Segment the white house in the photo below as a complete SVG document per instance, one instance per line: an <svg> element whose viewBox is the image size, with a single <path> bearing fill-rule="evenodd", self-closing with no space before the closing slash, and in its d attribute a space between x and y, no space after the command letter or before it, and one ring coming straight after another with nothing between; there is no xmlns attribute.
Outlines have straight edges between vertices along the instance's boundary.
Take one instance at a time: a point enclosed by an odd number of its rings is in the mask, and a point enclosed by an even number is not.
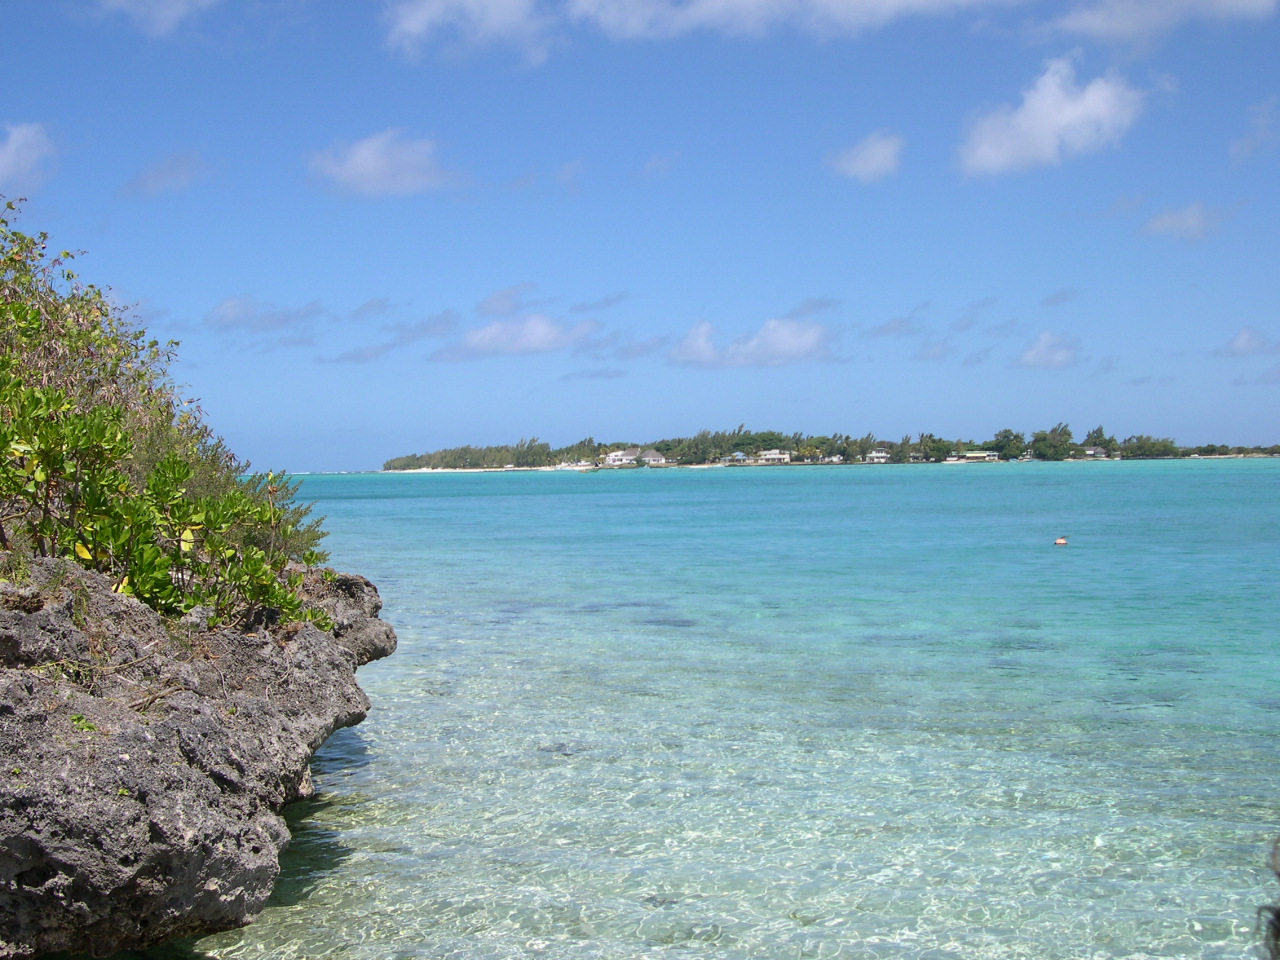
<svg viewBox="0 0 1280 960"><path fill-rule="evenodd" d="M890 453L888 449L883 447L879 447L872 450L866 455L865 462L870 463L887 463L890 458Z"/></svg>
<svg viewBox="0 0 1280 960"><path fill-rule="evenodd" d="M760 452L756 459L761 463L791 463L791 455L789 451L784 451L774 449Z"/></svg>
<svg viewBox="0 0 1280 960"><path fill-rule="evenodd" d="M631 447L623 450L611 452L605 455L604 465L609 466L621 466L632 465L640 452L639 447Z"/></svg>
<svg viewBox="0 0 1280 960"><path fill-rule="evenodd" d="M606 455L603 462L605 466L631 466L638 459L648 466L663 465L668 462L664 456L651 447L643 451L638 447L630 447L623 450L610 452Z"/></svg>

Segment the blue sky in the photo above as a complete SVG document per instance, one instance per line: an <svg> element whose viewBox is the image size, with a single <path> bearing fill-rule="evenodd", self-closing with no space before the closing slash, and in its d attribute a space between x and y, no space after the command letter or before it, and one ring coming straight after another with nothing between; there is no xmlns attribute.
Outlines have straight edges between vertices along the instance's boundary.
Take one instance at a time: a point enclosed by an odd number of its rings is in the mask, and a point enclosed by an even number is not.
<svg viewBox="0 0 1280 960"><path fill-rule="evenodd" d="M387 457L466 443L650 439L746 424L755 429L984 439L1003 427L1032 432L1066 420L1079 435L1100 423L1119 436L1146 433L1191 442L1280 442L1280 21L1275 0L7 0L0 94L0 194L28 198L17 226L84 253L77 269L134 310L153 335L182 341L177 373L233 448L262 468L325 470L377 467Z"/></svg>

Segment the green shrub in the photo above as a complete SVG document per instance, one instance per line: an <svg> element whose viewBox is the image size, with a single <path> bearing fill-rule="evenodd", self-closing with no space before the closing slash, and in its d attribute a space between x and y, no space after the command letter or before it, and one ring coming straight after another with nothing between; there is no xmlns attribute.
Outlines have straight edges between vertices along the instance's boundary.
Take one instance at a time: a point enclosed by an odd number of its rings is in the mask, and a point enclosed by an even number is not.
<svg viewBox="0 0 1280 960"><path fill-rule="evenodd" d="M309 506L295 501L297 485L274 473L251 474L208 427L198 406L180 396L166 369L176 344L160 345L118 312L98 287L82 286L64 264L72 255L48 259L46 236L25 236L0 217L0 549L71 559L111 577L116 588L169 615L208 605L221 620L247 624L266 618L326 622L322 614L305 610L297 592L303 575L286 571L291 560L314 566L328 558L316 547L323 533Z"/></svg>

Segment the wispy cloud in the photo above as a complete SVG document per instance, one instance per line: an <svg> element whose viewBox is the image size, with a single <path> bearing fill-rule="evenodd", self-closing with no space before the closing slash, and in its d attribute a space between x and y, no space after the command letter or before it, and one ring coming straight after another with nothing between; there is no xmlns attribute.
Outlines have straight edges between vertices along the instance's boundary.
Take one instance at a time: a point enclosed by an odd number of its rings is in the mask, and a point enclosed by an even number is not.
<svg viewBox="0 0 1280 960"><path fill-rule="evenodd" d="M1247 326L1242 328L1232 340L1215 352L1218 356L1235 357L1245 357L1276 353L1280 352L1280 340L1273 339L1263 332L1253 327Z"/></svg>
<svg viewBox="0 0 1280 960"><path fill-rule="evenodd" d="M536 284L527 282L497 290L476 305L476 312L485 317L501 317L510 316L526 309L533 303L530 296L536 289Z"/></svg>
<svg viewBox="0 0 1280 960"><path fill-rule="evenodd" d="M998 298L992 297L986 297L974 302L967 306L962 314L951 325L951 329L955 332L966 332L974 327L983 313L998 302Z"/></svg>
<svg viewBox="0 0 1280 960"><path fill-rule="evenodd" d="M795 27L820 37L855 34L910 15L945 14L961 10L1002 5L1002 0L875 0L871 2L832 2L828 0L660 0L568 0L567 7L571 17L594 25L610 36L622 38L650 38L675 37L698 31L712 31L732 35L759 36L776 27Z"/></svg>
<svg viewBox="0 0 1280 960"><path fill-rule="evenodd" d="M894 337L917 336L921 335L925 332L917 325L911 316L901 316L872 327L865 331L865 335L871 337Z"/></svg>
<svg viewBox="0 0 1280 960"><path fill-rule="evenodd" d="M828 359L830 352L830 331L824 326L815 322L780 319L768 319L756 333L736 337L722 351L713 342L714 328L709 322L696 323L688 333L668 354L668 361L677 365L709 367L774 367L809 361Z"/></svg>
<svg viewBox="0 0 1280 960"><path fill-rule="evenodd" d="M1274 146L1280 139L1280 134L1277 130L1277 115L1280 111L1280 97L1273 97L1250 108L1250 132L1245 136L1232 142L1230 146L1230 157L1236 164L1245 161L1256 153Z"/></svg>
<svg viewBox="0 0 1280 960"><path fill-rule="evenodd" d="M1005 338L1020 335L1023 330L1023 325L1018 320L1010 318L1001 322L990 324L985 327L982 332L990 336L1000 338Z"/></svg>
<svg viewBox="0 0 1280 960"><path fill-rule="evenodd" d="M389 299L384 297L376 297L366 301L348 314L348 318L359 320L384 315L392 310L393 304Z"/></svg>
<svg viewBox="0 0 1280 960"><path fill-rule="evenodd" d="M564 164L556 171L555 178L558 183L571 193L576 193L580 185L585 168L585 161L580 158Z"/></svg>
<svg viewBox="0 0 1280 960"><path fill-rule="evenodd" d="M610 309L629 299L628 295L624 293L615 293L594 301L590 301L573 304L569 309L573 312L598 312Z"/></svg>
<svg viewBox="0 0 1280 960"><path fill-rule="evenodd" d="M1002 106L972 122L960 153L964 169L971 174L994 174L1060 164L1065 158L1094 151L1117 142L1137 119L1142 109L1145 95L1118 76L1098 77L1082 88L1077 82L1071 57L1049 60L1044 72L1026 92L1019 107Z"/></svg>
<svg viewBox="0 0 1280 960"><path fill-rule="evenodd" d="M569 372L560 377L560 381L587 380L605 380L618 379L626 376L626 371L613 368L595 368Z"/></svg>
<svg viewBox="0 0 1280 960"><path fill-rule="evenodd" d="M650 356L666 348L670 342L668 338L659 336L637 341L628 333L616 330L599 336L587 336L574 345L574 354L591 357L598 360L628 361Z"/></svg>
<svg viewBox="0 0 1280 960"><path fill-rule="evenodd" d="M821 313L825 312L839 305L841 301L831 298L811 297L805 299L795 307L783 314L782 318L788 320L798 320Z"/></svg>
<svg viewBox="0 0 1280 960"><path fill-rule="evenodd" d="M1116 357L1111 356L1101 358L1095 363L1092 370L1089 375L1089 380L1108 380L1118 371L1119 367Z"/></svg>
<svg viewBox="0 0 1280 960"><path fill-rule="evenodd" d="M1142 42L1152 40L1186 23L1198 20L1260 20L1276 12L1276 0L1098 0L1098 2L1079 4L1054 23L1058 29L1109 42Z"/></svg>
<svg viewBox="0 0 1280 960"><path fill-rule="evenodd" d="M1079 293L1073 288L1063 288L1043 298L1040 302L1041 306L1050 307L1063 305L1076 299Z"/></svg>
<svg viewBox="0 0 1280 960"><path fill-rule="evenodd" d="M906 315L893 318L881 324L871 327L864 331L863 336L875 338L892 337L912 337L924 335L927 331L917 323L918 318L931 304L927 301L914 306Z"/></svg>
<svg viewBox="0 0 1280 960"><path fill-rule="evenodd" d="M160 36L172 32L187 17L217 4L221 0L100 0L101 9L108 12L120 12L128 16L140 30L151 36Z"/></svg>
<svg viewBox="0 0 1280 960"><path fill-rule="evenodd" d="M1043 331L1024 351L1016 361L1016 366L1027 368L1050 369L1061 369L1077 365L1079 346L1075 339L1057 335L1049 331Z"/></svg>
<svg viewBox="0 0 1280 960"><path fill-rule="evenodd" d="M1198 202L1181 209L1164 211L1148 221L1145 229L1150 234L1170 236L1185 241L1197 241L1202 239L1215 229L1226 215L1223 211L1210 208Z"/></svg>
<svg viewBox="0 0 1280 960"><path fill-rule="evenodd" d="M123 191L126 195L139 196L153 196L161 193L180 192L186 189L207 172L207 166L199 155L194 153L186 153L170 156L142 170L124 186Z"/></svg>
<svg viewBox="0 0 1280 960"><path fill-rule="evenodd" d="M52 141L42 123L9 124L5 123L5 137L0 142L0 188L11 190L29 190L39 186L48 174L50 163L56 152Z"/></svg>
<svg viewBox="0 0 1280 960"><path fill-rule="evenodd" d="M386 339L351 349L332 358L333 363L368 363L427 338L448 336L456 327L457 317L453 311L444 311L411 323L389 324L381 328L391 336Z"/></svg>
<svg viewBox="0 0 1280 960"><path fill-rule="evenodd" d="M295 330L306 326L325 313L317 300L296 308L279 308L261 304L252 296L225 298L204 317L204 324L218 333L245 332L259 334Z"/></svg>
<svg viewBox="0 0 1280 960"><path fill-rule="evenodd" d="M840 175L858 180L863 183L873 183L898 172L905 143L903 136L883 131L878 131L871 134L855 145L828 157L828 164Z"/></svg>
<svg viewBox="0 0 1280 960"><path fill-rule="evenodd" d="M953 352L952 346L944 340L927 340L922 343L913 356L913 359L928 362L937 362L947 359Z"/></svg>
<svg viewBox="0 0 1280 960"><path fill-rule="evenodd" d="M411 54L417 51L424 43L441 35L453 36L468 44L479 45L498 43L513 45L523 50L530 61L540 63L547 55L549 22L534 0L389 0L385 4L385 15L388 26L388 41L392 47Z"/></svg>
<svg viewBox="0 0 1280 960"><path fill-rule="evenodd" d="M532 314L525 317L509 320L496 320L483 327L469 331L461 341L444 347L432 354L431 359L442 361L457 361L474 360L500 356L516 356L552 352L571 346L593 333L597 325L592 321L585 321L572 327L562 324L543 314Z"/></svg>
<svg viewBox="0 0 1280 960"><path fill-rule="evenodd" d="M655 154L648 159L641 170L641 176L645 179L653 179L665 176L673 170L680 157L678 152L663 154Z"/></svg>
<svg viewBox="0 0 1280 960"><path fill-rule="evenodd" d="M309 165L314 173L333 182L342 190L367 197L406 196L444 187L454 182L454 175L440 167L436 159L436 141L425 139L413 140L405 138L403 130L392 128L354 142L337 144L310 156Z"/></svg>
<svg viewBox="0 0 1280 960"><path fill-rule="evenodd" d="M749 37L760 36L776 29L797 29L820 39L856 35L906 17L936 15L1010 6L1023 0L540 0L383 0L390 46L412 55L427 42L448 37L472 45L504 44L521 48L532 63L544 60L559 36L574 27L591 27L614 39L674 38L700 32Z"/></svg>
<svg viewBox="0 0 1280 960"><path fill-rule="evenodd" d="M1110 216L1124 216L1136 214L1144 207L1147 201L1147 196L1140 194L1127 194L1119 197L1109 205L1106 212Z"/></svg>

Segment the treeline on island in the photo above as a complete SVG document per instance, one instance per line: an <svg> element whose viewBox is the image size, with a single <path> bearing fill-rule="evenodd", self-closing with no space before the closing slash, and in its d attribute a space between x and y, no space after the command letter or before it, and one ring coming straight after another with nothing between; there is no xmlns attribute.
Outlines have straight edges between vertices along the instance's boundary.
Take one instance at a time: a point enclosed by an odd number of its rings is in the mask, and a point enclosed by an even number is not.
<svg viewBox="0 0 1280 960"><path fill-rule="evenodd" d="M791 463L939 462L974 458L975 452L986 452L999 460L1030 459L1053 461L1108 458L1149 459L1200 456L1280 455L1280 444L1264 447L1245 447L1216 444L1186 447L1169 438L1135 435L1119 441L1099 425L1077 442L1067 423L1026 434L1005 428L986 440L949 440L927 432L894 440L881 439L870 433L860 436L837 433L822 435L747 430L743 425L732 431L701 431L694 436L663 439L645 444L601 443L590 437L570 445L556 448L534 437L511 445L465 446L394 458L385 462L383 470L530 468L604 462L609 455L634 449L637 464L652 461L654 452L667 464L690 465L755 460L768 451L787 455Z"/></svg>

